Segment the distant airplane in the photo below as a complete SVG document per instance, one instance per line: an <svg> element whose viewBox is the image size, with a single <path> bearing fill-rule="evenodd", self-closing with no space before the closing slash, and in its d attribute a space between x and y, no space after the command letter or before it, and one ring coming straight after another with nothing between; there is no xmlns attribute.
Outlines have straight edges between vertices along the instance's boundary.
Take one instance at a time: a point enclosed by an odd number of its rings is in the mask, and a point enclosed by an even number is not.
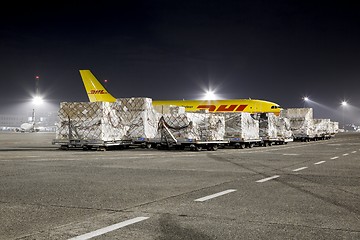
<svg viewBox="0 0 360 240"><path fill-rule="evenodd" d="M201 110L206 109L210 112L239 112L260 113L264 113L271 112L278 116L282 109L278 104L271 102L262 100L252 99L230 99L228 100L160 100L153 100L152 103L155 106L168 105L172 105L185 107L185 111L192 112ZM80 70L80 74L82 78L87 94L89 98L90 102L115 102L116 100L95 77L90 70Z"/></svg>
<svg viewBox="0 0 360 240"><path fill-rule="evenodd" d="M35 117L35 111L33 108L31 121L27 122L21 124L20 127L15 129L16 132L39 132L40 130L40 128L36 126Z"/></svg>

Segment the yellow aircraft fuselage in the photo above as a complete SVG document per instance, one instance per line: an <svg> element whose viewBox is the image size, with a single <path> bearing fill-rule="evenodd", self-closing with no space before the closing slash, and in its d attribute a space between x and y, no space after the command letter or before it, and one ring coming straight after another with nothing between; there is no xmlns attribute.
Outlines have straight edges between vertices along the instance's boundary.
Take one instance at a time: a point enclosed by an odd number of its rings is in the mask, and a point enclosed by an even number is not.
<svg viewBox="0 0 360 240"><path fill-rule="evenodd" d="M160 100L153 100L152 103L155 106L168 105L172 105L185 107L185 111L192 112L203 110L207 110L210 112L238 112L261 113L273 112L276 116L280 114L281 108L278 104L271 102L262 100L252 99L231 99L229 100ZM79 70L86 90L89 98L90 102L115 102L116 98L111 95L95 77L89 70Z"/></svg>
<svg viewBox="0 0 360 240"><path fill-rule="evenodd" d="M154 100L153 103L154 106L165 105L173 105L185 107L185 110L189 112L193 112L205 109L211 112L240 112L259 113L272 112L277 115L281 112L281 108L278 104L271 102L262 100L252 99L232 99L228 100L166 100L162 101Z"/></svg>

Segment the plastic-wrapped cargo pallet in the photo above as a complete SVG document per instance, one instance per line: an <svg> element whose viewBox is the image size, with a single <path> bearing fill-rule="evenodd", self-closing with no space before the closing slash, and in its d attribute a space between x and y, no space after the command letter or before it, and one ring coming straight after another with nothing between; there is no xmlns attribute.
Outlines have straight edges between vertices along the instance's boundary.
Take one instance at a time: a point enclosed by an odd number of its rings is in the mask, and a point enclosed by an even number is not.
<svg viewBox="0 0 360 240"><path fill-rule="evenodd" d="M331 136L333 136L338 133L339 129L339 122L332 122L331 120L330 124L330 128Z"/></svg>
<svg viewBox="0 0 360 240"><path fill-rule="evenodd" d="M330 130L331 132L330 125L330 119L313 119L314 123L314 127L315 137L319 139L326 139L330 137Z"/></svg>
<svg viewBox="0 0 360 240"><path fill-rule="evenodd" d="M228 113L224 114L225 116L225 138L228 139L237 139L243 141L255 140L259 140L260 139L259 134L259 121L253 118L250 113L244 112L241 112L237 113Z"/></svg>
<svg viewBox="0 0 360 240"><path fill-rule="evenodd" d="M276 117L274 113L263 113L265 114L260 114L259 123L259 136L264 140L277 140L277 116Z"/></svg>
<svg viewBox="0 0 360 240"><path fill-rule="evenodd" d="M64 102L60 104L59 117L60 121L56 133L56 139L68 139L91 140L108 141L131 140L135 138L154 138L157 133L157 126L160 115L152 108L152 100L148 98L121 98L114 102ZM68 136L70 131L73 136Z"/></svg>
<svg viewBox="0 0 360 240"><path fill-rule="evenodd" d="M291 129L290 119L283 116L278 116L277 119L276 123L277 131L277 138L286 142L294 140L293 139L293 133Z"/></svg>
<svg viewBox="0 0 360 240"><path fill-rule="evenodd" d="M86 140L97 140L108 141L121 140L125 136L127 129L122 121L122 117L113 107L113 103L103 102L62 102L58 113L59 119L56 131L56 140L63 140L75 139Z"/></svg>
<svg viewBox="0 0 360 240"><path fill-rule="evenodd" d="M293 133L294 139L304 140L308 140L314 138L315 136L314 128L313 113L313 109L311 108L288 108L290 109L285 109L281 111L281 116L288 118L290 121L291 129Z"/></svg>
<svg viewBox="0 0 360 240"><path fill-rule="evenodd" d="M124 138L131 140L142 139L151 139L155 137L157 133L158 123L160 116L155 110L152 104L152 99L148 98L119 98L114 105L115 110L120 114L123 123L126 128L126 133Z"/></svg>
<svg viewBox="0 0 360 240"><path fill-rule="evenodd" d="M167 106L163 109L164 114L162 114L163 120L166 127L170 130L172 134L179 142L192 140L197 141L202 141L223 140L225 131L225 123L224 116L211 113L201 112L185 112L184 107L172 106ZM159 132L156 138L160 138L161 131Z"/></svg>

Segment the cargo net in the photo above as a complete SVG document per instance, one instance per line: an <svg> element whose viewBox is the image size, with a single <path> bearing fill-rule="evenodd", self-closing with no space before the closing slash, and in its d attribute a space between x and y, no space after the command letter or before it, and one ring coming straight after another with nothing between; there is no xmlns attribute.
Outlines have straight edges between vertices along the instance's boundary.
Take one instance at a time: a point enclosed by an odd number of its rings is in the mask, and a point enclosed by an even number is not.
<svg viewBox="0 0 360 240"><path fill-rule="evenodd" d="M59 117L59 121L56 132L56 138L59 139L96 140L108 141L121 140L126 132L126 128L122 123L122 119L111 106L111 103L99 102L64 102L60 104L60 109L58 113Z"/></svg>
<svg viewBox="0 0 360 240"><path fill-rule="evenodd" d="M92 140L108 141L131 140L141 138L154 138L157 132L157 125L159 117L152 107L151 99L145 98L126 98L120 99L115 102L69 102L61 103L59 113L59 122L56 133L56 139L69 139Z"/></svg>
<svg viewBox="0 0 360 240"><path fill-rule="evenodd" d="M167 136L166 131L163 130L167 128L170 131L172 136L177 140L182 141L194 140L199 141L204 141L223 140L224 138L225 127L224 122L224 117L220 115L211 114L207 113L181 113L179 114L165 114L160 118L157 138L162 138L164 135Z"/></svg>
<svg viewBox="0 0 360 240"><path fill-rule="evenodd" d="M131 140L147 139L151 139L155 137L157 133L158 122L159 120L160 114L155 111L152 105L152 100L149 98L119 98L114 105L115 111L119 113L121 117L122 123L126 127L126 132L124 138Z"/></svg>
<svg viewBox="0 0 360 240"><path fill-rule="evenodd" d="M244 140L255 140L259 139L259 122L258 120L253 118L250 113L242 112L240 113L228 113L224 114L225 118L225 138L238 138Z"/></svg>

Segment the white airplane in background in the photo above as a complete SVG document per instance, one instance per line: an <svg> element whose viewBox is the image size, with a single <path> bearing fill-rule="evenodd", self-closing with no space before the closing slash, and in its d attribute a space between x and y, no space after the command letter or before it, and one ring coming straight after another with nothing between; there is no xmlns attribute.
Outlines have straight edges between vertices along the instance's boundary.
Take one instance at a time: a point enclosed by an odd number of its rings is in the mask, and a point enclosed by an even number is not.
<svg viewBox="0 0 360 240"><path fill-rule="evenodd" d="M21 124L20 127L15 129L16 132L39 132L40 130L40 128L36 126L35 117L35 110L33 109L31 121L27 122Z"/></svg>

